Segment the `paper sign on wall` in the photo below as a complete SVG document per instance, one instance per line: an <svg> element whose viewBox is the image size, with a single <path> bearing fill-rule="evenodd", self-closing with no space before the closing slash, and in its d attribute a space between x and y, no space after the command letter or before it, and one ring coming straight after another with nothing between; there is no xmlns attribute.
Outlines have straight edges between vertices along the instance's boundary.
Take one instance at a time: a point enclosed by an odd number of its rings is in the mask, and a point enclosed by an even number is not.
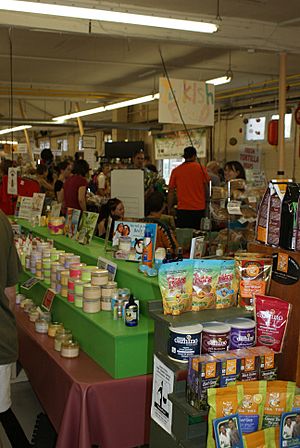
<svg viewBox="0 0 300 448"><path fill-rule="evenodd" d="M203 82L191 80L170 79L172 90L170 88L168 80L165 78L160 78L159 83L159 91L160 95L159 102L159 122L164 123L171 123L182 124L182 120L177 107L177 103L181 112L183 119L186 124L204 126L214 126L214 114L215 92L214 85ZM176 102L174 96L175 94Z"/></svg>
<svg viewBox="0 0 300 448"><path fill-rule="evenodd" d="M16 195L18 194L18 190L17 171L19 169L12 167L11 166L8 170L8 176L7 193L12 195Z"/></svg>
<svg viewBox="0 0 300 448"><path fill-rule="evenodd" d="M151 413L151 418L168 433L171 434L172 420L172 404L168 397L169 394L173 392L174 384L174 372L161 362L159 358L154 355L153 382L152 396Z"/></svg>
<svg viewBox="0 0 300 448"><path fill-rule="evenodd" d="M184 148L191 145L189 137L185 131L176 131L155 136L154 140L155 150L155 160L166 159L174 159L183 157L183 152ZM189 133L192 140L193 144L197 151L197 156L200 158L206 158L206 130L202 128L203 129L190 130Z"/></svg>
<svg viewBox="0 0 300 448"><path fill-rule="evenodd" d="M244 168L244 169L249 170L260 170L261 161L261 157L260 150L257 146L241 146L240 149L240 161Z"/></svg>

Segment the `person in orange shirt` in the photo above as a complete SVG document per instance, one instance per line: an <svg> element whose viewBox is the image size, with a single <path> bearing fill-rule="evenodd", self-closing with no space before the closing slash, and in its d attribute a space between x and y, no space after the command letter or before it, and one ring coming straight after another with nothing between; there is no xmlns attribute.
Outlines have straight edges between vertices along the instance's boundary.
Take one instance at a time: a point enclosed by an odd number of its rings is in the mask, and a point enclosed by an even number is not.
<svg viewBox="0 0 300 448"><path fill-rule="evenodd" d="M184 163L173 169L170 177L168 199L168 209L170 215L175 198L175 191L177 195L177 227L186 228L200 229L201 218L205 216L206 202L206 194L209 177L206 170L201 164L197 162L197 153L195 148L191 146L184 148Z"/></svg>

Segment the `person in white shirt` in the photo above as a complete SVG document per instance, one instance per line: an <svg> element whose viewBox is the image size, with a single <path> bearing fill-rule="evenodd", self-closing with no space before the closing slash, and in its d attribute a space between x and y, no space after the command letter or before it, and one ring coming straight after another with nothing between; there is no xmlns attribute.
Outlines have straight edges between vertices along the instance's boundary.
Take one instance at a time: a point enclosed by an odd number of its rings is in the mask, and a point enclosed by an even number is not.
<svg viewBox="0 0 300 448"><path fill-rule="evenodd" d="M293 430L295 425L295 421L292 421L291 418L288 417L286 420L286 422L283 429L283 438L286 439L291 439L293 435Z"/></svg>
<svg viewBox="0 0 300 448"><path fill-rule="evenodd" d="M101 171L97 179L98 187L97 194L104 197L108 197L110 196L110 192L109 175L111 168L109 163L103 163L101 167Z"/></svg>
<svg viewBox="0 0 300 448"><path fill-rule="evenodd" d="M228 429L223 425L222 424L219 428L219 439L220 447L223 448L229 448L231 447L230 434Z"/></svg>

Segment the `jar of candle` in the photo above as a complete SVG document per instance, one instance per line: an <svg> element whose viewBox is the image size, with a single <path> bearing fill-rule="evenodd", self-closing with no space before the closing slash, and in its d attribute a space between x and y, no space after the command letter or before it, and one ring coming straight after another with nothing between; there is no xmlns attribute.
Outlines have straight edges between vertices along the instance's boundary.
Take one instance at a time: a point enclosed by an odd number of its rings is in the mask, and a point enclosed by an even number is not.
<svg viewBox="0 0 300 448"><path fill-rule="evenodd" d="M68 290L74 291L75 285L75 281L74 276L73 278L69 278L68 281Z"/></svg>
<svg viewBox="0 0 300 448"><path fill-rule="evenodd" d="M68 286L69 274L69 270L65 271L61 271L60 279L60 283L62 286L66 286L66 287Z"/></svg>
<svg viewBox="0 0 300 448"><path fill-rule="evenodd" d="M56 271L56 280L57 282L61 282L61 276L64 275L69 275L69 270L68 270L61 266L62 267L58 267Z"/></svg>
<svg viewBox="0 0 300 448"><path fill-rule="evenodd" d="M44 278L43 277L43 273L42 270L36 270L35 276L40 279Z"/></svg>
<svg viewBox="0 0 300 448"><path fill-rule="evenodd" d="M78 255L70 255L65 258L65 267L68 268L69 268L71 263L78 263L79 265L80 261L80 256Z"/></svg>
<svg viewBox="0 0 300 448"><path fill-rule="evenodd" d="M32 307L29 312L29 319L31 322L35 322L39 317L40 315L39 311L37 307Z"/></svg>
<svg viewBox="0 0 300 448"><path fill-rule="evenodd" d="M61 286L61 288L60 295L65 298L69 297L68 296L68 287L66 286Z"/></svg>
<svg viewBox="0 0 300 448"><path fill-rule="evenodd" d="M53 322L49 324L48 331L48 336L53 338L55 337L58 330L62 330L64 328L62 323L57 322Z"/></svg>
<svg viewBox="0 0 300 448"><path fill-rule="evenodd" d="M86 284L83 288L83 295L84 299L96 300L100 300L101 296L101 288L98 286L94 286L90 284Z"/></svg>
<svg viewBox="0 0 300 448"><path fill-rule="evenodd" d="M91 280L91 275L92 271L97 270L97 267L95 266L86 266L82 268L81 276L81 280L86 282L90 282Z"/></svg>
<svg viewBox="0 0 300 448"><path fill-rule="evenodd" d="M84 263L71 263L70 266L70 277L75 278L81 278L81 276L82 268L86 266Z"/></svg>
<svg viewBox="0 0 300 448"><path fill-rule="evenodd" d="M72 334L71 330L65 329L59 329L61 330L57 330L55 337L54 344L54 348L56 351L60 351L61 349L62 342L71 340L72 338Z"/></svg>
<svg viewBox="0 0 300 448"><path fill-rule="evenodd" d="M68 341L66 342L62 342L61 346L61 350L60 353L62 357L67 358L75 358L79 356L79 344L75 341Z"/></svg>
<svg viewBox="0 0 300 448"><path fill-rule="evenodd" d="M83 296L83 289L84 285L88 284L89 283L76 279L74 283L74 290L75 294L77 294Z"/></svg>
<svg viewBox="0 0 300 448"><path fill-rule="evenodd" d="M101 308L100 303L100 299L94 300L89 300L84 298L83 303L83 311L87 313L95 313L99 312Z"/></svg>
<svg viewBox="0 0 300 448"><path fill-rule="evenodd" d="M73 303L74 303L74 290L68 290L68 294L67 296L68 302Z"/></svg>
<svg viewBox="0 0 300 448"><path fill-rule="evenodd" d="M119 250L123 251L124 252L130 252L131 248L131 238L127 236L121 236L119 239Z"/></svg>
<svg viewBox="0 0 300 448"><path fill-rule="evenodd" d="M38 333L43 334L47 334L48 330L48 322L44 319L40 318L35 321L35 331Z"/></svg>
<svg viewBox="0 0 300 448"><path fill-rule="evenodd" d="M94 285L102 286L107 284L108 282L108 270L104 269L99 269L91 272L91 284Z"/></svg>
<svg viewBox="0 0 300 448"><path fill-rule="evenodd" d="M74 303L75 307L82 308L83 306L83 297L82 295L74 294Z"/></svg>
<svg viewBox="0 0 300 448"><path fill-rule="evenodd" d="M113 294L117 291L117 283L112 281L110 282L109 282L105 285L102 286L101 291L101 297L104 299L111 299Z"/></svg>

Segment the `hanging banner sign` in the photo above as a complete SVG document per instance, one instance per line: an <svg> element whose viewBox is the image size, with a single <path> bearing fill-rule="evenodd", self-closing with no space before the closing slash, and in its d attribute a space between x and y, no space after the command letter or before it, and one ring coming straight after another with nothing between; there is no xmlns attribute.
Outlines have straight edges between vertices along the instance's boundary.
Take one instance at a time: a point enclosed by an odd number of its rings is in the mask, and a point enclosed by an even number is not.
<svg viewBox="0 0 300 448"><path fill-rule="evenodd" d="M155 136L154 142L155 148L155 160L166 159L175 159L182 158L183 154L184 148L191 145L190 140L185 131L178 131L169 133L162 134ZM193 144L197 151L197 156L200 158L206 158L206 129L197 129L189 131Z"/></svg>
<svg viewBox="0 0 300 448"><path fill-rule="evenodd" d="M159 123L173 123L182 124L182 120L178 108L185 123L189 125L210 126L214 126L214 114L215 92L214 85L203 82L191 80L170 79L172 91L167 78L160 78L159 85L159 91L160 95L159 102Z"/></svg>
<svg viewBox="0 0 300 448"><path fill-rule="evenodd" d="M244 168L244 169L249 170L260 170L261 162L261 155L260 150L258 147L246 146L241 146L240 149L240 161Z"/></svg>

